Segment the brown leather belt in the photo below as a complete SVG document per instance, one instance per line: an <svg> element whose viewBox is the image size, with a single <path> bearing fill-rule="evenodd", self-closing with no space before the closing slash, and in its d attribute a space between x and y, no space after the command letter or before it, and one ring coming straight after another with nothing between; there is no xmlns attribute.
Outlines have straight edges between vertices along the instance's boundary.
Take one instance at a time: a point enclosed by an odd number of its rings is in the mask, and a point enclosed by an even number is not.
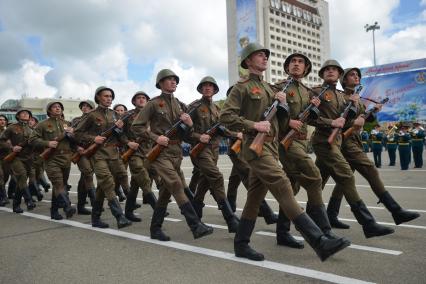
<svg viewBox="0 0 426 284"><path fill-rule="evenodd" d="M55 154L71 154L72 152L71 150L63 149L59 150L58 148L55 152Z"/></svg>
<svg viewBox="0 0 426 284"><path fill-rule="evenodd" d="M118 143L106 143L102 145L105 147L118 147L121 145Z"/></svg>
<svg viewBox="0 0 426 284"><path fill-rule="evenodd" d="M170 145L174 145L181 144L181 141L179 140L169 140L168 143Z"/></svg>

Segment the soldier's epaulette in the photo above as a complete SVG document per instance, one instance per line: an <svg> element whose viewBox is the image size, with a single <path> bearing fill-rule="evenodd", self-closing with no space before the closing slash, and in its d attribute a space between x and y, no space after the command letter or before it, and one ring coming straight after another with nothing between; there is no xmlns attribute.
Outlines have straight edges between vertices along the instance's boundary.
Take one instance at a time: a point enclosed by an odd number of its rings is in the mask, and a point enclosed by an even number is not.
<svg viewBox="0 0 426 284"><path fill-rule="evenodd" d="M243 84L249 82L250 78L240 78L237 83L238 84Z"/></svg>

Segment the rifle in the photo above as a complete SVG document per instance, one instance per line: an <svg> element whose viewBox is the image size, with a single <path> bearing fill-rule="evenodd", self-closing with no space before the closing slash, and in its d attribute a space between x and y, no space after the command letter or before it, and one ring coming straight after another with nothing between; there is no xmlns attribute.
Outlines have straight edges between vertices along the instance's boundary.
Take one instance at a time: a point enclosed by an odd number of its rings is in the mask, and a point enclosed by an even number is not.
<svg viewBox="0 0 426 284"><path fill-rule="evenodd" d="M342 128L338 127L332 130L332 132L328 138L328 140L327 140L330 145L333 144L337 136L337 135L341 133ZM347 106L341 114L340 117L347 119L349 112L352 111L356 114L356 110L353 110L353 102L351 99L349 103ZM353 96L354 95L359 94L361 91L363 87L362 85L357 85L354 90Z"/></svg>
<svg viewBox="0 0 426 284"><path fill-rule="evenodd" d="M121 156L122 159L124 163L127 163L130 158L137 150L136 148L136 150L129 147ZM142 140L141 138L137 138L135 142L139 144L143 141Z"/></svg>
<svg viewBox="0 0 426 284"><path fill-rule="evenodd" d="M359 130L359 127L357 126L352 126L346 130L343 134L343 138L346 138L350 136L355 130ZM365 119L367 120L369 116L373 114L376 110L376 108L369 109L371 110L366 111L365 115ZM389 98L386 98L381 101L377 103L382 104L384 104L388 102L389 100Z"/></svg>
<svg viewBox="0 0 426 284"><path fill-rule="evenodd" d="M237 154L241 151L241 147L242 141L241 139L238 139L232 144L231 149L235 154Z"/></svg>
<svg viewBox="0 0 426 284"><path fill-rule="evenodd" d="M260 157L262 153L263 149L263 145L265 141L266 136L266 132L258 132L255 138L249 147L253 152L255 152L258 157ZM265 121L270 121L275 115L278 109L278 107L280 103L278 100L274 100L271 106L264 112L263 116ZM291 76L286 82L282 89L282 92L285 92L288 88L294 81L294 80ZM287 106L283 106L286 111L288 111L288 107Z"/></svg>
<svg viewBox="0 0 426 284"><path fill-rule="evenodd" d="M212 126L209 130L207 130L205 134L209 135L212 138L220 133L224 134L224 127L218 122ZM196 158L202 150L206 147L207 143L198 142L190 151L190 155L192 158Z"/></svg>
<svg viewBox="0 0 426 284"><path fill-rule="evenodd" d="M77 153L73 155L72 159L73 163L75 159L78 162L81 156L85 156L89 158L95 154L97 150L101 147L102 144L92 143L82 152L82 154ZM99 134L99 136L102 136L107 138L106 140L110 138L114 133L120 134L121 133L121 129L119 129L114 123L114 125ZM133 115L133 111L129 111L122 117L118 120L126 121L129 117Z"/></svg>
<svg viewBox="0 0 426 284"><path fill-rule="evenodd" d="M170 138L176 135L178 131L178 128L184 129L187 127L180 118L179 120L174 123L171 128L170 128L165 132L164 136ZM151 148L147 155L147 159L151 162L155 161L156 159L160 154L166 146L160 145L161 144L156 144L155 146ZM188 112L187 114L191 115L197 108L201 103L199 103ZM190 104L191 105L192 105L199 100L196 100L196 101Z"/></svg>
<svg viewBox="0 0 426 284"><path fill-rule="evenodd" d="M307 122L311 115L315 117L319 117L319 111L317 107L313 104L312 103L306 107L298 116L298 120L302 122L303 123ZM290 129L290 130L286 135L280 142L286 150L286 152L294 139L295 135L299 132L294 129ZM320 100L324 94L328 89L330 85L325 85L322 89L320 93L316 97Z"/></svg>
<svg viewBox="0 0 426 284"><path fill-rule="evenodd" d="M15 152L13 151L11 152L2 159L7 162L12 162L16 157L19 153L20 152ZM19 143L16 145L14 146L19 146L23 148L27 146L28 142L27 140L21 143Z"/></svg>

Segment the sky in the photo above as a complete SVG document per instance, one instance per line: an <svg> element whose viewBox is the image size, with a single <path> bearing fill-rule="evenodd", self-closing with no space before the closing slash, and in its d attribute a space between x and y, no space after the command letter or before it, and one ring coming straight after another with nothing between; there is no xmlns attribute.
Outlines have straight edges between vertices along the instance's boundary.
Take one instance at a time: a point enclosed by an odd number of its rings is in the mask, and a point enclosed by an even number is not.
<svg viewBox="0 0 426 284"><path fill-rule="evenodd" d="M114 89L116 96L115 103L119 102L131 107L130 99L135 92L143 90L152 97L160 94L155 87L156 72L164 68L172 69L181 79L175 95L181 100L188 103L200 97L196 90L197 83L206 75L214 76L221 90L215 99L224 98L228 86L226 8L226 0L72 0L0 0L0 105L7 99L17 99L24 95L41 98L54 97L81 99L93 99L94 90L102 84ZM360 67L371 66L373 62L372 32L365 32L364 25L379 22L380 30L376 30L376 64L382 64L426 57L426 0L329 0L331 51L331 57L338 60L344 68L356 66Z"/></svg>

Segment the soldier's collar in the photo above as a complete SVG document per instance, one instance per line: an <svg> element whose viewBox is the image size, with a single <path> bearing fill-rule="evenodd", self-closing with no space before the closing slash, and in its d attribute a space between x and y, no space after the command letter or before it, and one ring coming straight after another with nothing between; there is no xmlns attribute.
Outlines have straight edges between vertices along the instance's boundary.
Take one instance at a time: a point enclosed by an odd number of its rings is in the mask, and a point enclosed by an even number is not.
<svg viewBox="0 0 426 284"><path fill-rule="evenodd" d="M105 112L110 108L100 105L98 105L97 109L103 112Z"/></svg>
<svg viewBox="0 0 426 284"><path fill-rule="evenodd" d="M263 76L262 75L258 75L253 73L250 73L249 76L249 78L257 81L261 81L263 80Z"/></svg>
<svg viewBox="0 0 426 284"><path fill-rule="evenodd" d="M202 95L201 101L207 103L208 104L210 104L214 101L211 99L207 98L203 96Z"/></svg>
<svg viewBox="0 0 426 284"><path fill-rule="evenodd" d="M330 90L336 90L336 83L329 83L328 85ZM327 84L325 81L322 85L322 86L326 86Z"/></svg>

